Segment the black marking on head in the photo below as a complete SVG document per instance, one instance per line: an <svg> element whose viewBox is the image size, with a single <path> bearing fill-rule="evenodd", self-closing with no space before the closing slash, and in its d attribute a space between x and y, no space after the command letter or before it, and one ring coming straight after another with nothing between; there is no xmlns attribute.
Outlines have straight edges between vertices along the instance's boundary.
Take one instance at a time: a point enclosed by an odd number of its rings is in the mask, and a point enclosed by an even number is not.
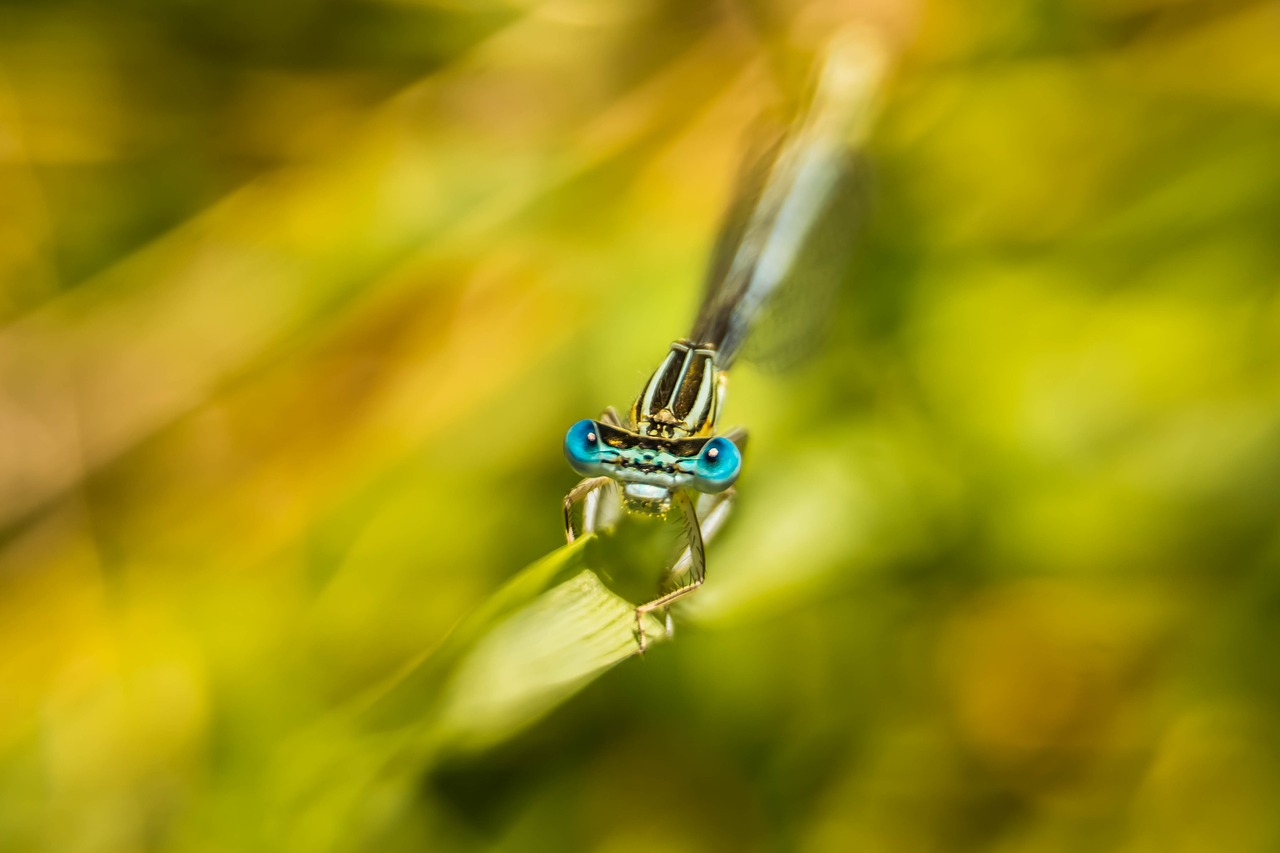
<svg viewBox="0 0 1280 853"><path fill-rule="evenodd" d="M620 427L597 422L597 429L601 442L606 446L619 451L638 449L651 451L654 456L660 451L679 457L693 458L700 454L710 437L686 438L678 438L674 439L636 433Z"/></svg>

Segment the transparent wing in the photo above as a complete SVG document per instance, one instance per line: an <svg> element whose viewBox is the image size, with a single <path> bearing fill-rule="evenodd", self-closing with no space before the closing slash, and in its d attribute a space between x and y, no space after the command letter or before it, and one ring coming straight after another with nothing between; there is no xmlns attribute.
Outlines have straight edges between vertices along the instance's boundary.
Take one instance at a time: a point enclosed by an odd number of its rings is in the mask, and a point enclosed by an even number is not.
<svg viewBox="0 0 1280 853"><path fill-rule="evenodd" d="M730 279L730 271L735 259L742 252L750 220L759 206L764 187L776 162L785 136L786 126L779 121L761 118L748 132L746 150L729 205L724 214L711 259L697 316L693 338L700 342L722 343L733 307L742 297L742 290L750 280L742 275ZM705 336L699 338L698 329Z"/></svg>
<svg viewBox="0 0 1280 853"><path fill-rule="evenodd" d="M794 263L782 280L746 336L738 357L769 371L787 370L815 354L823 344L831 327L839 293L851 284L853 255L870 205L869 163L864 158L851 155L846 157L826 207L820 213L813 229L799 247Z"/></svg>
<svg viewBox="0 0 1280 853"><path fill-rule="evenodd" d="M791 303L798 318L814 312L804 306L822 304L822 283L838 285L845 263L858 208L852 188L852 154L868 118L871 99L883 67L882 54L864 40L841 40L832 43L808 109L776 142L756 142L719 238L691 338L718 346L722 368L732 364L763 311L788 292L779 304ZM763 346L779 357L790 345L783 341L803 332L804 322L782 316L779 328L796 327L800 332L782 332L777 341Z"/></svg>

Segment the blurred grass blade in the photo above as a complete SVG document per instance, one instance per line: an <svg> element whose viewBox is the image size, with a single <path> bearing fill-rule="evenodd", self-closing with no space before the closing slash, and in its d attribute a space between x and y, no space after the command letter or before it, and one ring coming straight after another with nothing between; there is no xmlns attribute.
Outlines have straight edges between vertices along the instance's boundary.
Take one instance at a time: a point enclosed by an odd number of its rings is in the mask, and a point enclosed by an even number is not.
<svg viewBox="0 0 1280 853"><path fill-rule="evenodd" d="M436 737L449 749L483 747L511 735L555 706L603 671L635 653L634 607L606 589L594 572L587 570L546 592L509 617L494 625L460 662L442 699L440 714L434 724ZM661 634L651 616L648 634L655 639Z"/></svg>
<svg viewBox="0 0 1280 853"><path fill-rule="evenodd" d="M593 536L556 550L514 576L444 642L359 705L327 719L281 750L270 777L283 836L273 841L302 849L313 840L348 837L368 802L405 796L409 785L441 756L490 747L526 728L611 667L636 653L634 606L608 590L591 567ZM656 618L648 617L644 627L651 644L666 637Z"/></svg>
<svg viewBox="0 0 1280 853"><path fill-rule="evenodd" d="M464 708L484 709L490 720L501 716L515 726L516 716L530 722L555 704L545 702L551 694L572 694L576 680L595 674L636 652L633 606L606 589L590 566L596 552L594 537L586 537L553 552L517 573L478 610L458 626L438 649L433 650L396 677L364 706L362 726L383 730L405 726L421 728L427 715L442 729L458 735L478 733L455 717ZM526 699L540 695L544 707L532 715L521 712ZM646 622L646 634L657 640L662 633L655 619ZM448 748L449 741L433 736L432 742ZM552 689L556 683L569 689Z"/></svg>

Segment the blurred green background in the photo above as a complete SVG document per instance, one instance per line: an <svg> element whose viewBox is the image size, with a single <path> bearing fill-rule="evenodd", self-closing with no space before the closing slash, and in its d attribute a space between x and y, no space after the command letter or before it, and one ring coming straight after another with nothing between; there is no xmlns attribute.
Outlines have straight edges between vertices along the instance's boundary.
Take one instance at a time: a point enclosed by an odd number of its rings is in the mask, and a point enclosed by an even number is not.
<svg viewBox="0 0 1280 853"><path fill-rule="evenodd" d="M273 2L0 2L0 846L5 850L347 850L1268 851L1280 849L1280 537L1280 13L1275 3L1142 0L812 3L546 0ZM555 621L608 552L561 550L560 499L575 480L559 451L564 428L610 404L625 406L691 317L705 260L753 118L795 98L824 35L848 20L876 27L895 56L869 147L868 219L823 352L784 377L736 369L726 419L753 432L736 515L709 553L709 584L677 612L676 640L627 659L626 611L582 610L622 633L600 656ZM519 656L538 632L554 634L534 667Z"/></svg>

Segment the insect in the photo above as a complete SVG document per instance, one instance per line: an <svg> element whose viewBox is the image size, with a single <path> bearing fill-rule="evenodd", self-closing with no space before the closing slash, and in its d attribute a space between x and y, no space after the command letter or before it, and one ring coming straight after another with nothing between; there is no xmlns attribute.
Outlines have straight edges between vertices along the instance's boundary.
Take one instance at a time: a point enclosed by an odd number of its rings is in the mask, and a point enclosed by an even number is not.
<svg viewBox="0 0 1280 853"><path fill-rule="evenodd" d="M611 407L597 419L582 419L567 430L563 449L570 466L584 478L564 498L564 520L567 540L575 541L574 506L583 502L583 533L595 530L602 514L601 501L619 490L623 512L663 517L678 513L685 535L685 549L669 572L670 589L635 609L635 630L641 653L646 647L643 618L653 611L664 610L667 634L671 634L670 605L699 588L706 577L705 544L723 524L732 506L748 434L742 427L719 432L728 372L757 320L767 310L783 286L804 288L804 271L797 262L829 210L835 190L848 170L853 142L859 133L878 74L880 54L863 39L835 39L823 63L809 109L745 174L722 229L696 320L688 337L671 343L663 361L637 396L625 420Z"/></svg>

